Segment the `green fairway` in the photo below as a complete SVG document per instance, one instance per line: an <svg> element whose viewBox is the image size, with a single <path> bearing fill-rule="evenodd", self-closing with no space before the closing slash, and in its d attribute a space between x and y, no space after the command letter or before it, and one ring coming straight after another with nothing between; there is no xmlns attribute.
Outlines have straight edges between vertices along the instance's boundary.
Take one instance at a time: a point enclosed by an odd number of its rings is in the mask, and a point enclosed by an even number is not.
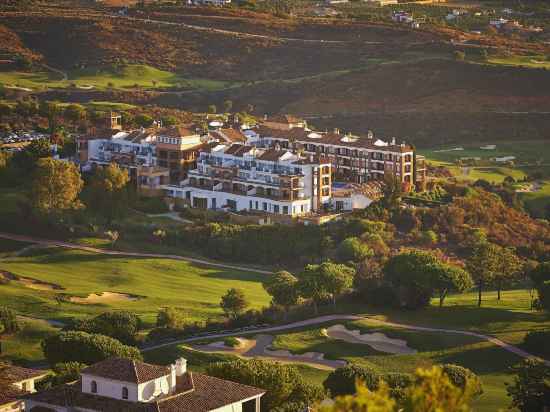
<svg viewBox="0 0 550 412"><path fill-rule="evenodd" d="M160 89L170 88L212 90L221 89L233 85L233 83L215 80L189 78L170 72L161 70L145 65L128 65L115 69L103 69L97 68L75 69L67 73L68 79L64 80L60 73L44 71L36 72L24 72L16 71L0 72L0 82L6 85L34 89L59 88L75 87L83 89L130 89L135 88Z"/></svg>
<svg viewBox="0 0 550 412"><path fill-rule="evenodd" d="M0 268L18 275L54 284L65 289L61 290L33 289L18 281L0 286L0 300L22 314L51 319L66 319L73 316L79 317L96 314L109 309L126 309L139 314L148 322L153 322L160 307L171 306L182 308L189 320L203 320L220 317L222 313L219 303L221 297L230 287L242 288L253 309L268 305L269 299L261 284L262 275L252 273L197 266L187 262L165 259L144 259L124 257L112 257L73 250L53 249L36 251L26 257L13 257L0 261ZM132 299L109 299L91 304L69 302L68 297L87 297L90 293L112 292L131 295ZM54 299L60 294L65 295L64 299Z"/></svg>
<svg viewBox="0 0 550 412"><path fill-rule="evenodd" d="M542 55L533 55L525 56L513 55L515 56L503 57L490 57L487 59L487 63L499 65L512 66L519 66L525 68L533 68L546 69L550 68L550 61L546 56Z"/></svg>
<svg viewBox="0 0 550 412"><path fill-rule="evenodd" d="M367 345L353 344L321 336L321 327L310 328L299 332L277 335L273 345L275 349L290 350L295 353L314 352L321 352L329 359L342 359L355 364L372 367L382 372L403 372L412 373L417 368L442 363L454 363L470 368L480 376L484 385L485 392L474 404L475 410L490 412L506 408L509 402L506 396L504 382L510 381L509 367L518 362L520 358L493 345L473 337L404 330L377 326L368 321L360 321L347 323L348 329L360 329L363 333L382 332L392 338L405 339L409 346L416 349L419 353L408 355L399 355L383 354L372 349Z"/></svg>
<svg viewBox="0 0 550 412"><path fill-rule="evenodd" d="M527 193L522 193L521 197L524 202L525 207L533 216L541 218L548 217L547 213L547 209L550 205L550 180L545 180L541 183L542 185L538 191Z"/></svg>
<svg viewBox="0 0 550 412"><path fill-rule="evenodd" d="M36 319L23 318L19 320L21 330L15 334L2 336L2 351L0 355L0 360L9 360L16 363L26 365L31 365L35 362L43 361L43 355L41 347L41 341L50 334L56 333L59 329L52 326L45 321Z"/></svg>

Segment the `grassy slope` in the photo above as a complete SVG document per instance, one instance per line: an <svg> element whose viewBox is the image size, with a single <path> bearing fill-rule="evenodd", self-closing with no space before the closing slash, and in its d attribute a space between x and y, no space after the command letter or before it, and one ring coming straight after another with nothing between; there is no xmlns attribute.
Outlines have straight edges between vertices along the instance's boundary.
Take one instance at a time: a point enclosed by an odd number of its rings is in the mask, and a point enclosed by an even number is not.
<svg viewBox="0 0 550 412"><path fill-rule="evenodd" d="M109 88L122 89L134 88L136 86L148 88L163 88L176 87L194 89L213 90L228 87L230 83L215 80L195 79L185 78L176 74L145 65L128 65L117 71L112 71L96 69L83 69L73 70L68 73L68 80L62 80L60 74L45 71L33 72L22 72L14 71L0 72L0 83L36 89L51 88L64 88L72 85L81 86L92 86L97 89L105 89Z"/></svg>
<svg viewBox="0 0 550 412"><path fill-rule="evenodd" d="M300 353L311 351L323 352L331 359L345 359L351 362L375 367L382 371L393 371L412 372L415 368L436 363L456 363L472 369L481 376L484 384L485 394L473 404L478 411L494 411L508 406L504 383L511 380L509 367L517 363L520 358L490 343L465 336L402 330L380 326L366 320L348 324L351 329L360 329L364 332L381 331L393 338L406 339L410 346L418 350L416 355L392 355L380 354L364 345L349 344L324 338L320 332L321 326L276 336L274 346L278 349L286 349ZM407 323L484 331L512 343L519 344L527 330L545 329L550 327L550 319L548 315L529 311L529 295L527 291L505 291L502 302L495 301L494 292L486 296L483 308L475 307L475 293L453 296L442 309L433 306L425 310L410 312L386 311L382 314L369 313L380 318Z"/></svg>
<svg viewBox="0 0 550 412"><path fill-rule="evenodd" d="M242 288L254 309L268 304L268 297L261 285L262 276L251 273L201 267L186 262L162 259L140 259L121 257L109 257L83 252L54 249L27 257L10 258L0 262L0 268L11 271L16 274L54 283L66 288L61 292L71 295L86 296L90 293L110 291L141 296L140 300L111 302L107 304L86 305L67 302L59 304L54 299L56 292L32 290L15 281L0 287L0 299L21 313L46 318L63 318L89 315L110 309L127 309L143 315L144 319L151 322L160 307L173 306L183 309L190 319L197 320L220 316L219 300L222 294L230 287Z"/></svg>

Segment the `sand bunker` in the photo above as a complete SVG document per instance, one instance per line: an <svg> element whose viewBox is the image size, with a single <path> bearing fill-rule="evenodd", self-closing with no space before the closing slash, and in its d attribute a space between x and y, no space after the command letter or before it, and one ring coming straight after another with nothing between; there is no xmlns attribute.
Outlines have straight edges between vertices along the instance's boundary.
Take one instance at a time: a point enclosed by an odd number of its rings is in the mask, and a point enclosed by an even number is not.
<svg viewBox="0 0 550 412"><path fill-rule="evenodd" d="M104 292L97 294L93 293L84 298L80 297L71 297L70 301L74 303L85 304L91 304L106 303L124 301L136 301L140 298L137 296L122 293L110 292Z"/></svg>
<svg viewBox="0 0 550 412"><path fill-rule="evenodd" d="M256 336L256 339L237 338L241 344L235 348L226 346L222 340L205 345L196 345L195 349L206 352L228 352L249 358L265 358L278 361L304 363L316 367L320 367L324 369L329 368L331 369L341 367L346 365L346 361L340 360L330 360L324 359L324 354L316 352L309 352L302 354L293 354L289 351L285 350L272 350L269 348L275 338L271 335L261 334Z"/></svg>
<svg viewBox="0 0 550 412"><path fill-rule="evenodd" d="M368 345L374 349L381 352L393 354L413 354L417 352L415 349L410 348L405 340L388 338L385 334L378 332L362 334L359 330L349 330L343 325L335 325L327 328L327 333L330 338L342 340L349 343L360 344L364 344Z"/></svg>
<svg viewBox="0 0 550 412"><path fill-rule="evenodd" d="M0 280L4 279L6 280L19 282L24 286L33 289L37 290L56 291L65 289L59 285L52 283L46 282L31 278L20 276L15 274L11 272L0 270Z"/></svg>

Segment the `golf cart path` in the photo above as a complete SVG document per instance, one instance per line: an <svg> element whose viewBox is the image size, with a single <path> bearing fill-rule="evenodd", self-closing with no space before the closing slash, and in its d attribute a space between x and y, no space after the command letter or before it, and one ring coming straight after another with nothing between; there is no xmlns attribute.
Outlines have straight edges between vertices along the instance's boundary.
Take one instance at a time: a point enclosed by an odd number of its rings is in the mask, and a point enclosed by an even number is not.
<svg viewBox="0 0 550 412"><path fill-rule="evenodd" d="M474 332L451 329L425 327L385 321L366 316L350 315L327 315L278 326L254 329L240 332L231 332L177 340L148 347L141 349L145 352L181 343L190 343L206 339L214 339L237 336L283 331L331 322L345 320L349 321L364 320L384 326L412 330L463 335L476 337L482 340L488 341L501 348L524 358L537 357L515 346L507 343L497 338L490 336ZM546 365L550 366L550 361L542 359Z"/></svg>
<svg viewBox="0 0 550 412"><path fill-rule="evenodd" d="M81 250L101 254L115 256L127 256L169 259L187 261L202 265L264 274L269 275L273 274L273 272L245 266L233 265L218 263L207 260L179 255L131 252L109 250L91 247L74 243L55 240L45 239L27 236L11 234L0 232L0 238L17 241L33 243L45 246L60 247Z"/></svg>
<svg viewBox="0 0 550 412"><path fill-rule="evenodd" d="M385 321L366 316L350 315L326 315L284 325L263 328L251 329L246 331L215 334L207 336L196 337L172 341L144 348L141 350L144 352L180 343L188 343L208 339L215 339L229 337L282 331L315 325L333 321L348 320L366 320L380 325L412 330L463 335L475 337L492 343L507 351L523 358L535 357L535 356L515 346L494 337L474 332L461 330L418 326ZM20 235L10 234L0 232L0 237L16 241L29 242L49 246L54 246L87 251L101 254L119 256L129 256L183 260L199 264L271 275L273 272L240 266L217 263L205 260L175 255L129 252L106 250L85 246L74 243L44 239ZM550 366L550 361L544 360L545 364Z"/></svg>

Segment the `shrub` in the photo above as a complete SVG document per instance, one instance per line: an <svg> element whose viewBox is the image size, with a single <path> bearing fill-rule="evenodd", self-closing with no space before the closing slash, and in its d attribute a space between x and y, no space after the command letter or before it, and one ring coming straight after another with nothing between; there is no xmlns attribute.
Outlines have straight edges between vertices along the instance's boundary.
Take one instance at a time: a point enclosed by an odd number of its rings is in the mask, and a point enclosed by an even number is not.
<svg viewBox="0 0 550 412"><path fill-rule="evenodd" d="M210 364L207 369L207 374L216 377L229 380L243 384L258 387L267 391L261 400L261 409L268 411L286 411L303 410L306 406L321 400L325 397L324 392L320 389L304 382L297 367L259 360L245 360L239 359L234 361ZM287 409L288 405L298 406L298 409Z"/></svg>
<svg viewBox="0 0 550 412"><path fill-rule="evenodd" d="M139 317L132 313L124 311L112 311L103 313L93 318L75 322L70 329L83 331L89 333L105 335L116 339L126 344L131 344L135 343L135 338L141 327L141 321Z"/></svg>
<svg viewBox="0 0 550 412"><path fill-rule="evenodd" d="M352 364L349 364L341 368L338 368L329 374L323 383L324 388L329 391L332 397L346 395L354 394L356 389L356 381L359 380L370 390L375 390L378 386L381 375L371 367L364 367Z"/></svg>
<svg viewBox="0 0 550 412"><path fill-rule="evenodd" d="M540 411L544 411L546 406L550 405L550 386L548 383L550 380L550 367L546 365L543 361L532 358L522 360L522 364L512 369L517 373L513 383L507 386L508 397L509 395L512 399L511 409L516 408L523 412Z"/></svg>
<svg viewBox="0 0 550 412"><path fill-rule="evenodd" d="M358 262L370 257L373 253L369 246L364 243L359 239L355 237L351 237L344 240L340 245L337 250L338 258L341 262L345 262L349 261Z"/></svg>
<svg viewBox="0 0 550 412"><path fill-rule="evenodd" d="M528 332L524 339L524 345L527 350L535 354L540 355L546 357L550 357L550 344L549 346L550 338L550 330L545 331L532 331Z"/></svg>
<svg viewBox="0 0 550 412"><path fill-rule="evenodd" d="M92 364L101 361L110 357L118 357L141 360L142 356L137 348L125 345L113 338L107 336L96 334L91 334L79 331L69 331L50 336L42 342L42 349L47 360L52 365L69 362L78 362L88 364Z"/></svg>
<svg viewBox="0 0 550 412"><path fill-rule="evenodd" d="M481 381L477 375L469 369L458 365L452 364L442 364L441 367L443 371L449 378L452 383L456 386L464 390L466 387L467 382L469 382L471 386L472 392L472 396L480 396L483 392L482 384Z"/></svg>
<svg viewBox="0 0 550 412"><path fill-rule="evenodd" d="M239 346L240 345L240 341L237 338L233 337L226 337L223 342L226 347L230 347L234 348Z"/></svg>

